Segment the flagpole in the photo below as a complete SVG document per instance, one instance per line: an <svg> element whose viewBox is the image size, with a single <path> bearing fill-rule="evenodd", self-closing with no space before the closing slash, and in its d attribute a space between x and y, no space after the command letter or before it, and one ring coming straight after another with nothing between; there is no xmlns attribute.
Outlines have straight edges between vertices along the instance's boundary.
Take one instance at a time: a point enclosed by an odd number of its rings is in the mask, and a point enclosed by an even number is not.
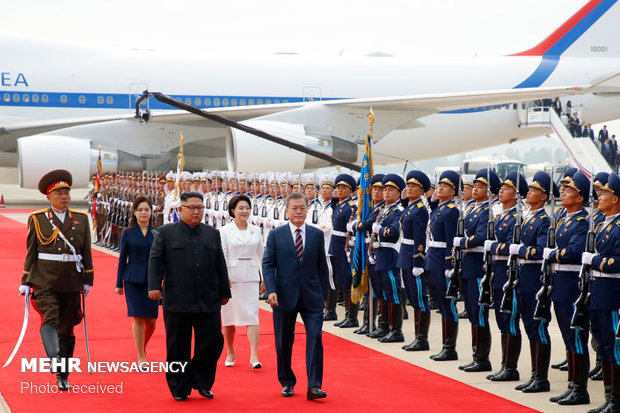
<svg viewBox="0 0 620 413"><path fill-rule="evenodd" d="M367 303L369 311L368 312L368 325L369 333L372 333L374 330L374 311L373 288L372 283L369 276L368 279L368 301ZM371 106L368 116L369 130L367 138L366 146L371 145L374 132L374 113ZM372 157L369 161L371 174L374 174L372 159Z"/></svg>

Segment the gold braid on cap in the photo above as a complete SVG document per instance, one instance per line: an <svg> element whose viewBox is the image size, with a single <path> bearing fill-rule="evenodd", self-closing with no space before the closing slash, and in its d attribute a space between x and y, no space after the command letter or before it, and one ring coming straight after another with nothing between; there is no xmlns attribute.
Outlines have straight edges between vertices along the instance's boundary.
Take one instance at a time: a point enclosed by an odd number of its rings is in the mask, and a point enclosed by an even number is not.
<svg viewBox="0 0 620 413"><path fill-rule="evenodd" d="M57 234L58 236L59 228L57 227L55 228L52 234L49 238L47 238L43 235L41 231L40 226L38 219L34 216L32 216L34 223L35 230L38 240L41 245L47 245L49 244L56 239Z"/></svg>

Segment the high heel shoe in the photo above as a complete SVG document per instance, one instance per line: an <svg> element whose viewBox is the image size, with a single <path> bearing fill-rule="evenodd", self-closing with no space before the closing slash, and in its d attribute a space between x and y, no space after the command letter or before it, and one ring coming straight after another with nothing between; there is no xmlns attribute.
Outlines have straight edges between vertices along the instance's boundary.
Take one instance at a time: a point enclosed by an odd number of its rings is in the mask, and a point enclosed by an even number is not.
<svg viewBox="0 0 620 413"><path fill-rule="evenodd" d="M235 365L235 361L225 361L225 367L233 367Z"/></svg>
<svg viewBox="0 0 620 413"><path fill-rule="evenodd" d="M262 364L258 361L256 362L250 362L251 365L253 370L255 369L259 369L262 368Z"/></svg>

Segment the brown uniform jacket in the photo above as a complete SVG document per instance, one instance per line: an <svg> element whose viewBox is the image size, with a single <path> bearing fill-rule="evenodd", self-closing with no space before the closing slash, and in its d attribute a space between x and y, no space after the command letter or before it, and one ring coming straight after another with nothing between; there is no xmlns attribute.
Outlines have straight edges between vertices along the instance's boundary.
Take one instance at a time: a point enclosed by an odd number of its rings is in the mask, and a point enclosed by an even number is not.
<svg viewBox="0 0 620 413"><path fill-rule="evenodd" d="M81 212L73 210L67 211L64 224L57 217L49 208L33 212L28 221L27 250L22 279L22 284L40 286L52 289L59 292L77 292L82 290L84 284L93 285L94 273L92 260L90 226L87 215ZM53 236L54 232L49 220L50 216L54 223L63 233L66 238L73 246L78 254L82 255L82 262L85 269L83 275L77 271L75 262L63 262L38 259L38 253L61 254L72 254L71 249L59 235Z"/></svg>

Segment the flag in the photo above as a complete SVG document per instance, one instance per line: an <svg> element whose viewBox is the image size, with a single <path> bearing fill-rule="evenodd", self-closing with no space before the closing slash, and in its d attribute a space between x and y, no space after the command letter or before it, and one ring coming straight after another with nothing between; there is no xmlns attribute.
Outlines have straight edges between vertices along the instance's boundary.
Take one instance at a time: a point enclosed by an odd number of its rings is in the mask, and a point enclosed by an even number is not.
<svg viewBox="0 0 620 413"><path fill-rule="evenodd" d="M374 115L371 107L368 117L369 121L369 131L366 137L365 144L365 151L362 162L360 181L358 196L357 221L362 222L368 219L372 208L372 202L370 182L373 175L372 146ZM352 255L352 280L351 301L356 304L359 303L368 290L368 265L365 247L365 231L358 231L355 237L355 244Z"/></svg>
<svg viewBox="0 0 620 413"><path fill-rule="evenodd" d="M180 178L180 176L183 171L185 160L184 156L183 147L184 140L182 134L180 134L180 145L179 152L177 156L177 165L175 181L175 188L174 203L178 203L180 199L180 195L182 191L182 184ZM177 222L180 218L178 211L178 208L172 208L172 222Z"/></svg>
<svg viewBox="0 0 620 413"><path fill-rule="evenodd" d="M93 229L96 230L97 226L97 201L98 195L100 188L101 182L100 184L100 179L102 171L101 154L101 145L99 145L99 150L96 167L96 171L94 187L93 194L92 215L93 223Z"/></svg>

